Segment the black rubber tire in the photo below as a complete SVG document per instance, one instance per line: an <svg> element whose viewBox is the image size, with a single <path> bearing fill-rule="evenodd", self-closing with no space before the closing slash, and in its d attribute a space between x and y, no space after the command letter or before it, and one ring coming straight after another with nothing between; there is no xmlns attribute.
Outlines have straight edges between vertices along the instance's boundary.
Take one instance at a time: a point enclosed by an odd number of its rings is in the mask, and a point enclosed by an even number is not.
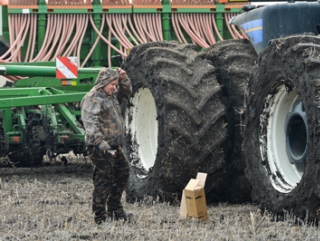
<svg viewBox="0 0 320 241"><path fill-rule="evenodd" d="M319 141L320 125L319 97L320 87L319 83L320 69L318 57L312 57L320 55L320 38L309 36L294 36L275 40L261 53L258 65L249 82L249 89L247 103L245 136L243 146L246 153L247 165L247 176L252 186L252 199L260 204L262 209L266 209L281 214L285 209L289 212L293 211L297 217L313 219L317 217L320 204L320 176L319 168L320 154ZM274 100L275 96L280 94L281 86L285 97L292 93L299 97L303 104L307 121L306 127L308 140L306 146L308 150L306 155L304 171L297 185L286 191L281 190L280 182L288 184L283 173L289 170L282 161L285 158L279 158L272 148L267 148L268 144L276 143L281 136L285 136L285 131L275 131L275 138L267 138L275 128L267 128L269 122L280 123L280 118L269 108L279 108L279 113L287 114L278 101ZM287 151L283 148L283 153L288 157ZM277 161L281 164L274 166L273 162ZM288 141L283 143L288 146ZM274 154L277 159L272 159ZM281 130L282 125L278 124Z"/></svg>
<svg viewBox="0 0 320 241"><path fill-rule="evenodd" d="M153 42L134 47L124 62L123 67L132 81L133 89L132 97L140 88L148 88L152 93L157 110L158 130L158 142L157 153L154 165L149 171L144 171L131 159L132 166L130 178L126 194L128 201L140 200L147 196L168 201L173 201L180 197L183 189L191 178L195 178L198 171L208 173L206 184L206 192L214 191L218 197L223 179L225 165L224 144L227 138L227 133L225 119L225 107L221 101L221 88L216 80L214 68L204 58L199 57L198 46L189 44L182 44L175 42ZM129 134L124 146L127 151L132 152L131 146L135 144L132 140L132 135ZM139 178L138 174L146 174L147 178Z"/></svg>
<svg viewBox="0 0 320 241"><path fill-rule="evenodd" d="M258 62L258 56L250 41L246 39L240 39L238 40L229 40L218 42L207 49L202 53L217 69L217 78L222 88L224 95L224 97L229 106L228 111L229 115L228 124L228 133L230 145L231 147L227 157L227 162L230 163L228 172L229 176L225 184L226 196L228 196L229 202L242 203L251 201L251 188L250 184L246 178L244 172L246 165L245 157L242 151L244 116L245 109L244 102L248 84L252 69L252 67Z"/></svg>
<svg viewBox="0 0 320 241"><path fill-rule="evenodd" d="M10 144L7 156L10 159L11 165L19 167L34 167L42 165L43 158L45 154L45 147L41 143L40 139L38 139L37 133L41 133L43 129L43 126L39 125L40 119L37 115L31 115L26 118L27 127L22 136L24 137L23 141L27 140L26 143L16 144ZM30 125L32 119L39 123L35 125ZM16 120L13 121L16 122Z"/></svg>
<svg viewBox="0 0 320 241"><path fill-rule="evenodd" d="M252 68L257 62L258 58L257 54L250 41L246 39L238 39L236 40L228 40L219 42L213 45L204 51L203 54L205 54L207 59L217 68L218 75L217 76L218 81L221 85L232 107L236 117L240 120L242 115L244 111L244 101L245 95L247 91L247 87L251 73Z"/></svg>

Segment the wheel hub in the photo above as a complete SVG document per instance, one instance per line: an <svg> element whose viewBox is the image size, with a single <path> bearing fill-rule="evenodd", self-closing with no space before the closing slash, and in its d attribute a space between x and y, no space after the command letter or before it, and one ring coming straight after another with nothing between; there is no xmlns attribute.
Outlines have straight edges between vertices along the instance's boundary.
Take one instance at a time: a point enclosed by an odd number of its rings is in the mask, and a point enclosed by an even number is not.
<svg viewBox="0 0 320 241"><path fill-rule="evenodd" d="M287 154L291 163L296 165L299 169L304 168L305 159L307 154L307 147L306 143L307 143L308 132L307 125L306 114L304 110L302 102L299 100L294 103L291 113L290 112L287 116L285 127L286 133L286 148Z"/></svg>

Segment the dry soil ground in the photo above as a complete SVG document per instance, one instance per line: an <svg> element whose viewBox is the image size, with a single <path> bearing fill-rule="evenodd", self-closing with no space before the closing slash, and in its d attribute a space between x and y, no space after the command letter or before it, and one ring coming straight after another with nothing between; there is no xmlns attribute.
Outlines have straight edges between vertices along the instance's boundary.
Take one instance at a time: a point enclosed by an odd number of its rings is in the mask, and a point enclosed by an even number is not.
<svg viewBox="0 0 320 241"><path fill-rule="evenodd" d="M134 214L135 222L130 223L114 222L97 225L92 221L91 206L91 193L92 189L91 176L91 166L83 164L71 164L67 166L49 166L34 168L0 168L0 240L117 240L197 240L320 240L320 230L317 226L297 220L289 212L285 216L285 220L280 221L273 215L258 208L258 206L252 204L232 205L225 203L210 204L208 208L209 220L202 223L192 220L179 220L179 203L173 205L152 201L147 198L143 201L131 204L124 202L125 209Z"/></svg>

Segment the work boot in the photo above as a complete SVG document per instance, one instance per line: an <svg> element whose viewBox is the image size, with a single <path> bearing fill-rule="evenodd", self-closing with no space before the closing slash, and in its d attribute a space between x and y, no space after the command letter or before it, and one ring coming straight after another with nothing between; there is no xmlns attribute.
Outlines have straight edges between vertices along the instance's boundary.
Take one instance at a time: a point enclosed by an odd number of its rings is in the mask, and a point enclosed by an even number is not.
<svg viewBox="0 0 320 241"><path fill-rule="evenodd" d="M128 222L126 221L130 222L132 220L133 216L133 214L131 213L127 213L123 210L109 211L109 209L107 213L108 217L109 218L110 218L114 221L121 221Z"/></svg>
<svg viewBox="0 0 320 241"><path fill-rule="evenodd" d="M94 219L95 223L99 225L100 224L104 223L106 220L106 219L105 215L96 215L95 213Z"/></svg>
<svg viewBox="0 0 320 241"><path fill-rule="evenodd" d="M119 210L121 211L117 211L115 212L117 219L117 220L121 220L125 222L130 222L132 220L133 216L133 214L131 213L127 213L123 210Z"/></svg>
<svg viewBox="0 0 320 241"><path fill-rule="evenodd" d="M94 220L97 225L99 225L105 223L110 223L114 221L116 221L116 219L115 219L111 216L108 215L106 216L102 219L96 219Z"/></svg>

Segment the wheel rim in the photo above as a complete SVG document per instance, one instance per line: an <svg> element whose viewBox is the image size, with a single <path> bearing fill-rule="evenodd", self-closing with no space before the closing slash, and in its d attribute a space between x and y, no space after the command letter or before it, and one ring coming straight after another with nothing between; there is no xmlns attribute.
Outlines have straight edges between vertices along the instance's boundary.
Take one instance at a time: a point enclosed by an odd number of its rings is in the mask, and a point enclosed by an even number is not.
<svg viewBox="0 0 320 241"><path fill-rule="evenodd" d="M265 106L264 113L260 118L260 123L262 128L260 138L260 149L264 165L267 171L270 181L275 189L282 193L288 193L295 189L302 178L305 168L305 164L304 164L307 152L307 126L306 115L301 101L295 89L288 93L285 86L281 86L276 94L272 96L270 95Z"/></svg>
<svg viewBox="0 0 320 241"><path fill-rule="evenodd" d="M151 92L148 88L139 88L134 94L131 100L132 105L129 109L126 114L126 126L127 134L130 133L132 146L131 144L132 151L130 155L133 162L148 171L154 165L156 157L158 144L158 130L157 111L155 103L153 96Z"/></svg>

